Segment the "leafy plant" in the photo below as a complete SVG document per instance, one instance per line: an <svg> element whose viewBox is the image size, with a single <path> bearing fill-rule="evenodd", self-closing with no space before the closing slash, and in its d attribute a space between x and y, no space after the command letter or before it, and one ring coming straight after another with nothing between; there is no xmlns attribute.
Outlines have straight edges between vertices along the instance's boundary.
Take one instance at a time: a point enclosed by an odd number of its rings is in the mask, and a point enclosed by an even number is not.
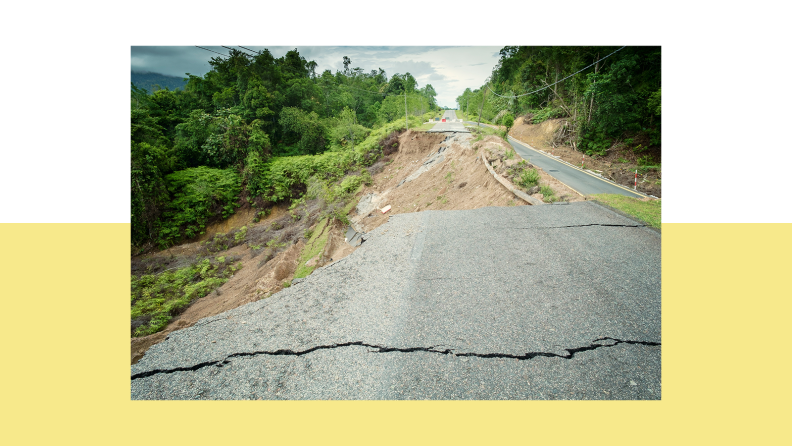
<svg viewBox="0 0 792 446"><path fill-rule="evenodd" d="M214 169L203 166L175 172L166 176L167 187L173 198L165 212L160 225L159 236L161 243L165 245L170 244L183 237L191 238L199 234L212 219L228 218L237 208L236 199L241 190L241 177L231 170Z"/></svg>
<svg viewBox="0 0 792 446"><path fill-rule="evenodd" d="M517 182L518 185L526 189L528 189L534 186L538 185L540 178L540 173L535 169L528 168L530 169L524 169L520 174L519 179Z"/></svg>
<svg viewBox="0 0 792 446"><path fill-rule="evenodd" d="M167 270L157 274L143 275L139 277L132 276L131 285L131 304L132 336L143 336L158 332L167 325L173 317L177 315L193 301L208 294L227 282L230 277L241 268L241 262L234 263L230 262L224 257L218 257L214 262L209 259L205 259L192 265L174 270Z"/></svg>
<svg viewBox="0 0 792 446"><path fill-rule="evenodd" d="M541 187L540 185L540 192L543 196L543 200L546 202L550 203L558 201L558 199L553 189L550 187L546 185L542 185Z"/></svg>

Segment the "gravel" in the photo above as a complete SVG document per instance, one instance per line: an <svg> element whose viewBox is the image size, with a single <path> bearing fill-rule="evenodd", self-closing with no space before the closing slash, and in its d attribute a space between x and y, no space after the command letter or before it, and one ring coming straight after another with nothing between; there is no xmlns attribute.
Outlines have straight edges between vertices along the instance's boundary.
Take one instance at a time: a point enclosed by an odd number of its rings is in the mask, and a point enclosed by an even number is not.
<svg viewBox="0 0 792 446"><path fill-rule="evenodd" d="M318 270L304 280L270 297L204 320L191 327L171 333L168 339L152 347L132 369L132 399L660 399L660 234L589 201L562 206L493 207L461 211L431 211L393 215L388 222L365 236L365 241L352 255Z"/></svg>

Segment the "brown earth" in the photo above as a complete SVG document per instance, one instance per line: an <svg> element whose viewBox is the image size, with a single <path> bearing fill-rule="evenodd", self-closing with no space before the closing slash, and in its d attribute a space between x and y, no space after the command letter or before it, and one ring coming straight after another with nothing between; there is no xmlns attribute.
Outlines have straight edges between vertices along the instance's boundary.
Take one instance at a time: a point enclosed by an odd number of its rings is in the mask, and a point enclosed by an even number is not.
<svg viewBox="0 0 792 446"><path fill-rule="evenodd" d="M208 295L195 301L158 333L131 339L131 362L137 362L149 347L163 340L173 331L191 326L201 319L219 314L276 293L291 282L304 246L302 236L306 219L293 221L286 204L273 207L270 215L257 223L252 222L256 212L244 209L227 220L209 226L203 235L189 242L166 250L132 258L132 274L155 273L168 269L187 266L205 256L232 256L242 262L242 268L222 286ZM445 144L444 159L416 178L397 187L400 182L415 172L440 145L445 138L444 134L409 131L399 137L400 145L398 151L369 168L374 182L357 194L356 200L369 193L381 194L382 199L377 207L393 206L385 215L377 209L366 215L357 215L354 207L349 216L358 229L368 232L386 222L390 215L431 209L444 210L472 209L489 206L519 206L527 204L494 179L484 165L481 156L498 161L500 172L507 177L506 143L494 135L474 143L471 135L459 136ZM339 260L356 250L346 242L342 227L335 225L330 230L327 242L321 254L310 260L319 267ZM216 234L231 234L243 226L247 227L246 243L225 250L208 252L207 248ZM581 199L540 170L543 184L549 184L559 196L572 201ZM255 245L262 246L274 239L287 241L287 246L280 252L267 251L269 248L250 249ZM308 214L313 215L313 209L307 209Z"/></svg>
<svg viewBox="0 0 792 446"><path fill-rule="evenodd" d="M414 180L398 186L400 182L415 172L426 161L428 156L438 150L438 144L446 138L442 133L429 133L410 130L401 135L398 153L391 155L382 171L373 175L373 184L364 188L359 197L372 193L377 193L380 199L373 211L365 215L357 215L353 208L352 219L358 230L369 232L387 221L390 215L428 210L453 210L472 209L490 206L514 206L527 204L495 180L485 167L480 157L484 147L498 144L488 138L477 143L469 141L452 141L443 153L445 159L434 165ZM384 214L378 210L391 204L391 209Z"/></svg>
<svg viewBox="0 0 792 446"><path fill-rule="evenodd" d="M641 143L644 147L649 145L648 140L636 139L632 147L628 147L622 143L618 143L609 149L605 156L584 157L582 153L567 145L558 143L558 138L557 134L569 120L563 119L553 119L537 124L526 124L522 118L516 118L509 134L513 138L526 143L536 149L542 150L556 156L573 165L594 171L626 187L633 188L635 181L635 171L638 167L638 158L648 154L658 163L661 161L659 148L654 147L636 154L632 149ZM639 172L637 189L646 194L661 198L661 171L651 170L643 174Z"/></svg>
<svg viewBox="0 0 792 446"><path fill-rule="evenodd" d="M480 144L487 154L487 159L497 173L515 185L519 178L518 170L512 168L522 160L514 151L502 138L491 135L484 138ZM585 197L548 174L541 168L530 163L526 166L535 169L540 173L540 185L547 185L552 189L559 200L567 202L585 201ZM534 193L532 196L541 200L545 197L540 193ZM512 158L508 159L507 154L511 154ZM529 192L525 188L521 188L525 192Z"/></svg>
<svg viewBox="0 0 792 446"><path fill-rule="evenodd" d="M290 227L275 231L271 229L273 223L287 224L291 219L286 204L273 207L270 216L257 223L251 223L254 213L248 213L208 227L205 235L194 241L165 250L132 258L133 274L154 273L169 269L185 267L206 256L206 243L217 233L231 233L243 226L248 226L247 243L216 252L210 252L211 256L225 256L239 259L243 267L233 275L227 283L205 297L197 299L175 318L161 331L151 335L131 338L131 363L136 363L144 354L147 349L163 340L173 331L189 327L201 319L219 314L276 293L292 280L305 242L299 237L286 239L287 245L279 252L271 251L267 248L251 249L250 245L263 245L269 240L289 235ZM338 241L343 242L344 236L340 227L336 226L330 229L329 239L333 241L325 250L328 260L318 265L329 262L330 258L337 260L355 250L350 245L342 246Z"/></svg>

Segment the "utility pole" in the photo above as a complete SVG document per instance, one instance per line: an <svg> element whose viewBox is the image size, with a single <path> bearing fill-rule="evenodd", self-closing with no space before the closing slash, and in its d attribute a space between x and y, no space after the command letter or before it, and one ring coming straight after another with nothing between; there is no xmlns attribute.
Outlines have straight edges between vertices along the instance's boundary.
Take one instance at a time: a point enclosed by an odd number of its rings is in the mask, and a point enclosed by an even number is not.
<svg viewBox="0 0 792 446"><path fill-rule="evenodd" d="M481 117L483 106L486 96L487 91L483 91L482 101L480 107L478 118L478 125L480 128Z"/></svg>
<svg viewBox="0 0 792 446"><path fill-rule="evenodd" d="M406 87L405 89L405 116L406 130L409 130L408 120L407 113L407 96Z"/></svg>

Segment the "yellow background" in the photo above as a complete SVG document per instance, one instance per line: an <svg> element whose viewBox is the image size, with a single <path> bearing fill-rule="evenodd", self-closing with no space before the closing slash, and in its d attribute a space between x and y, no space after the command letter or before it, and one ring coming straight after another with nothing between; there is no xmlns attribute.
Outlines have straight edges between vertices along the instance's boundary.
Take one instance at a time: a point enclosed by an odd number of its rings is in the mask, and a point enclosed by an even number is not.
<svg viewBox="0 0 792 446"><path fill-rule="evenodd" d="M513 443L561 444L789 444L789 337L792 224L664 224L662 242L663 358L662 401L506 402L158 402L130 401L128 224L0 224L3 311L2 426L4 444L231 444L235 443L376 444L490 444Z"/></svg>

